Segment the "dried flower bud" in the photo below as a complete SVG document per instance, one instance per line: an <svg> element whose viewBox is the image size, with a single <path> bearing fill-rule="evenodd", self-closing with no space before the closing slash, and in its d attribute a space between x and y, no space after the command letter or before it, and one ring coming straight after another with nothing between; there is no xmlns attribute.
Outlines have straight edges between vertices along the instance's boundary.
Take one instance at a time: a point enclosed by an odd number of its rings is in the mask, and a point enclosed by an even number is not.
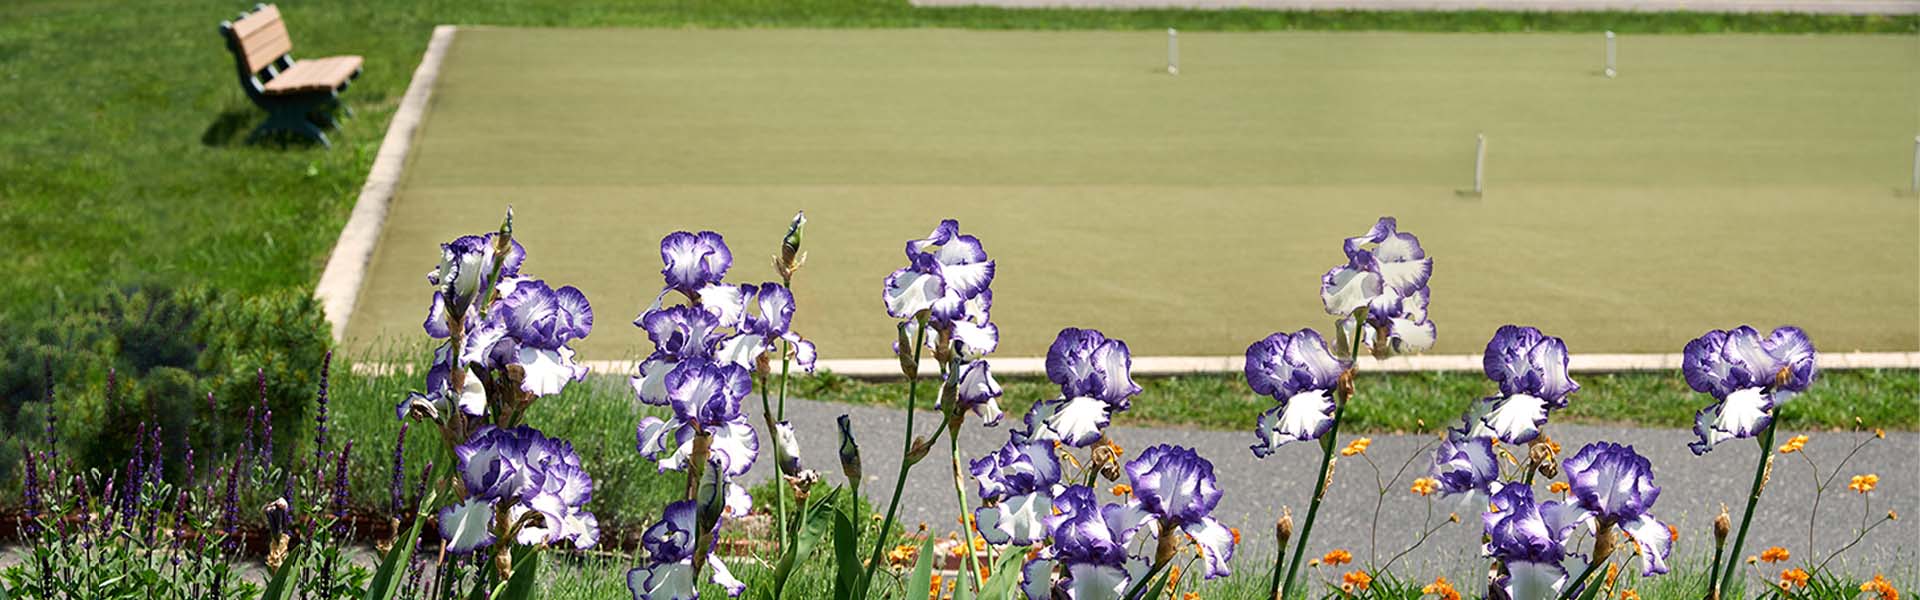
<svg viewBox="0 0 1920 600"><path fill-rule="evenodd" d="M1724 545L1731 528L1731 520L1726 507L1723 503L1719 515L1714 518L1713 525L1713 532L1717 545Z"/></svg>
<svg viewBox="0 0 1920 600"><path fill-rule="evenodd" d="M918 359L915 353L916 349L909 331L914 323L910 321L903 321L897 325L897 335L895 345L895 350L903 375L911 379L916 377L918 373Z"/></svg>
<svg viewBox="0 0 1920 600"><path fill-rule="evenodd" d="M917 463L923 459L930 453L932 444L930 439L923 436L916 436L910 450L905 458L909 464Z"/></svg>
<svg viewBox="0 0 1920 600"><path fill-rule="evenodd" d="M1283 507L1283 513L1276 525L1276 537L1278 541L1278 547L1283 548L1288 544L1293 533L1294 525L1294 521L1291 512L1290 507Z"/></svg>

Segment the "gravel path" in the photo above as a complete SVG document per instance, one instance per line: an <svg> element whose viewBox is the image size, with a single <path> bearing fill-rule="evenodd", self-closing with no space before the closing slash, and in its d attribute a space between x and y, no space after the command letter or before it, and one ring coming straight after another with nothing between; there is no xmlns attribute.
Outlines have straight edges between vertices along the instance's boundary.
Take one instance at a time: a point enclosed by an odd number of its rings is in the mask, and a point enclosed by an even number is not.
<svg viewBox="0 0 1920 600"><path fill-rule="evenodd" d="M1225 496L1214 514L1244 532L1238 569L1253 568L1273 552L1272 525L1282 505L1290 506L1303 519L1319 454L1309 445L1294 445L1261 462L1248 452L1251 432L1111 427L1108 434L1126 448L1129 459L1153 443L1191 446L1214 463ZM1678 569L1711 554L1710 523L1724 501L1737 515L1752 476L1754 453L1749 442L1730 443L1704 457L1693 457L1685 446L1690 431L1550 424L1547 431L1571 453L1585 443L1603 439L1632 445L1655 464L1655 480L1663 489L1653 513L1679 528L1683 536L1675 554ZM1875 517L1895 508L1904 518L1882 526L1845 556L1849 571L1869 574L1877 570L1913 569L1920 533L1920 499L1920 433L1893 432L1862 450L1825 496L1816 533L1821 556L1852 539L1862 516L1860 497L1844 488L1852 473L1878 473L1882 479L1871 500ZM1375 519L1373 472L1357 456L1340 461L1310 549L1317 554L1339 546L1365 560L1372 523L1377 521L1382 560L1414 539L1425 515L1425 505L1407 492L1407 484L1425 468L1420 461L1389 492L1385 507ZM835 454L836 416L852 414L868 478L861 492L883 510L897 467L904 411L789 399L788 416L796 428L807 465L840 480ZM1798 557L1806 556L1809 510L1813 497L1807 465L1796 457L1778 461L1748 542L1749 554L1771 545L1786 546ZM1437 520L1456 510L1464 523L1440 529L1422 550L1401 560L1415 569L1394 568L1399 573L1458 576L1482 567L1477 557L1479 508L1437 499L1432 507ZM903 496L900 520L910 528L923 521L938 530L954 530L956 510L946 441L912 472ZM1375 435L1368 455L1379 461L1386 477L1430 438L1413 435ZM1825 471L1864 433L1814 433L1808 446ZM967 457L976 457L1003 444L1007 424L991 430L970 423L963 433L962 447ZM914 423L923 433L930 432L939 416L923 412ZM766 478L772 461L761 460L747 480Z"/></svg>
<svg viewBox="0 0 1920 600"><path fill-rule="evenodd" d="M1067 8L1118 9L1173 8L1213 10L1242 9L1277 10L1441 11L1483 10L1533 12L1603 12L1803 13L1808 14L1890 15L1920 14L1920 1L1910 0L911 0L914 6L992 6L1016 8L1062 7Z"/></svg>

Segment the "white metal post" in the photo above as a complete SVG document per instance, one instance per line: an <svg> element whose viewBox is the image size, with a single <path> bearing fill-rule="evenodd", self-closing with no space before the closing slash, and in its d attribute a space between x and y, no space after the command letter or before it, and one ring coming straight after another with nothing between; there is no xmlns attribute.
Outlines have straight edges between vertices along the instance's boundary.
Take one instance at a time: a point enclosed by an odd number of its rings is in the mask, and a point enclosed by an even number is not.
<svg viewBox="0 0 1920 600"><path fill-rule="evenodd" d="M1476 158L1474 170L1474 185L1473 189L1475 194L1484 194L1484 164L1486 153L1486 138L1484 134L1477 134L1477 141Z"/></svg>
<svg viewBox="0 0 1920 600"><path fill-rule="evenodd" d="M1167 57L1167 72L1171 75L1179 75L1179 43L1177 31L1173 28L1169 28L1167 31L1168 36Z"/></svg>
<svg viewBox="0 0 1920 600"><path fill-rule="evenodd" d="M1605 32L1605 54L1604 75L1608 78L1613 78L1617 75L1616 64L1616 35L1610 30Z"/></svg>

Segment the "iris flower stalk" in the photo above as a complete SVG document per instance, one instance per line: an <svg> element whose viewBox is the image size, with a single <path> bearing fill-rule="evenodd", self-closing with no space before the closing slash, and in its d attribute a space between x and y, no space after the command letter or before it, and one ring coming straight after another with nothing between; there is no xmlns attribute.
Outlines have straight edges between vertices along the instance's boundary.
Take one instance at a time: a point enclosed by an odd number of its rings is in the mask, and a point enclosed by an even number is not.
<svg viewBox="0 0 1920 600"><path fill-rule="evenodd" d="M1280 578L1280 586L1274 593L1275 600L1281 600L1293 588L1292 584L1305 555L1305 548L1311 535L1318 512L1324 498L1333 457L1337 449L1338 434L1342 415L1354 392L1353 384L1354 372L1352 365L1357 361L1364 327L1355 327L1353 333L1353 338L1348 346L1347 367L1334 391L1334 413L1328 430L1321 440L1322 457L1308 511L1297 538L1284 578ZM1362 306L1354 313L1356 322L1366 322L1368 307ZM1276 572L1287 554L1276 555L1275 568Z"/></svg>
<svg viewBox="0 0 1920 600"><path fill-rule="evenodd" d="M920 314L914 319L911 349L912 355L911 368L905 370L909 383L901 465L898 471L892 494L881 527L875 534L875 539L867 560L867 568L854 587L859 597L864 597L877 570L886 540L886 536L896 521L898 507L908 472L925 456L924 447L930 447L945 430L944 426L935 430L934 438L924 442L925 446L917 449L913 436L915 415L917 405L919 381L918 364L923 355L927 322L925 314ZM909 349L901 348L902 356ZM857 487L860 482L852 482Z"/></svg>
<svg viewBox="0 0 1920 600"><path fill-rule="evenodd" d="M1696 413L1695 433L1701 438L1688 446L1697 455L1711 451L1716 444L1732 439L1758 437L1758 459L1743 516L1725 565L1717 560L1709 577L1713 584L1709 594L1716 599L1731 582L1751 524L1751 519L1764 488L1772 456L1776 422L1773 410L1810 386L1816 375L1815 349L1805 332L1796 327L1779 327L1764 338L1752 327L1742 326L1728 331L1714 330L1690 342L1684 350L1682 370L1691 388L1712 395L1717 401Z"/></svg>

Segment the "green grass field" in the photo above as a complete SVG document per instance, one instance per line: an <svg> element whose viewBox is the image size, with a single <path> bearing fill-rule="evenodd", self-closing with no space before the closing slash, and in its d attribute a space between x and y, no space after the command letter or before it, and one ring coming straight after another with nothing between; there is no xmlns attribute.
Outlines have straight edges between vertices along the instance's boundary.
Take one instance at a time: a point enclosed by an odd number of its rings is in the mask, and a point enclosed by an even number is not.
<svg viewBox="0 0 1920 600"><path fill-rule="evenodd" d="M1376 215L1393 214L1437 257L1433 305L1443 353L1476 353L1500 323L1525 322L1566 338L1574 352L1674 352L1702 330L1742 323L1803 325L1825 351L1920 349L1920 209L1904 196L1920 102L1920 40L1903 36L1623 36L1619 79L1601 78L1599 36L1372 33L1190 33L1182 36L1183 75L1165 76L1162 32L756 31L482 29L457 36L350 333L360 345L417 335L427 291L419 276L436 261L436 242L493 227L504 204L515 205L533 274L580 286L594 301L602 326L583 346L592 359L639 354L645 336L624 324L658 291L657 239L675 229L714 229L728 236L737 258L733 280L771 279L766 260L794 209L808 210L810 263L798 282L800 326L830 358L884 357L893 331L878 302L879 279L903 262L900 245L950 215L985 241L1000 267L994 284L1004 355L1038 356L1060 326L1093 326L1129 341L1136 355L1233 355L1270 330L1327 326L1316 295L1318 274L1339 261L1339 238L1363 232ZM1489 135L1488 194L1468 199L1476 132Z"/></svg>

